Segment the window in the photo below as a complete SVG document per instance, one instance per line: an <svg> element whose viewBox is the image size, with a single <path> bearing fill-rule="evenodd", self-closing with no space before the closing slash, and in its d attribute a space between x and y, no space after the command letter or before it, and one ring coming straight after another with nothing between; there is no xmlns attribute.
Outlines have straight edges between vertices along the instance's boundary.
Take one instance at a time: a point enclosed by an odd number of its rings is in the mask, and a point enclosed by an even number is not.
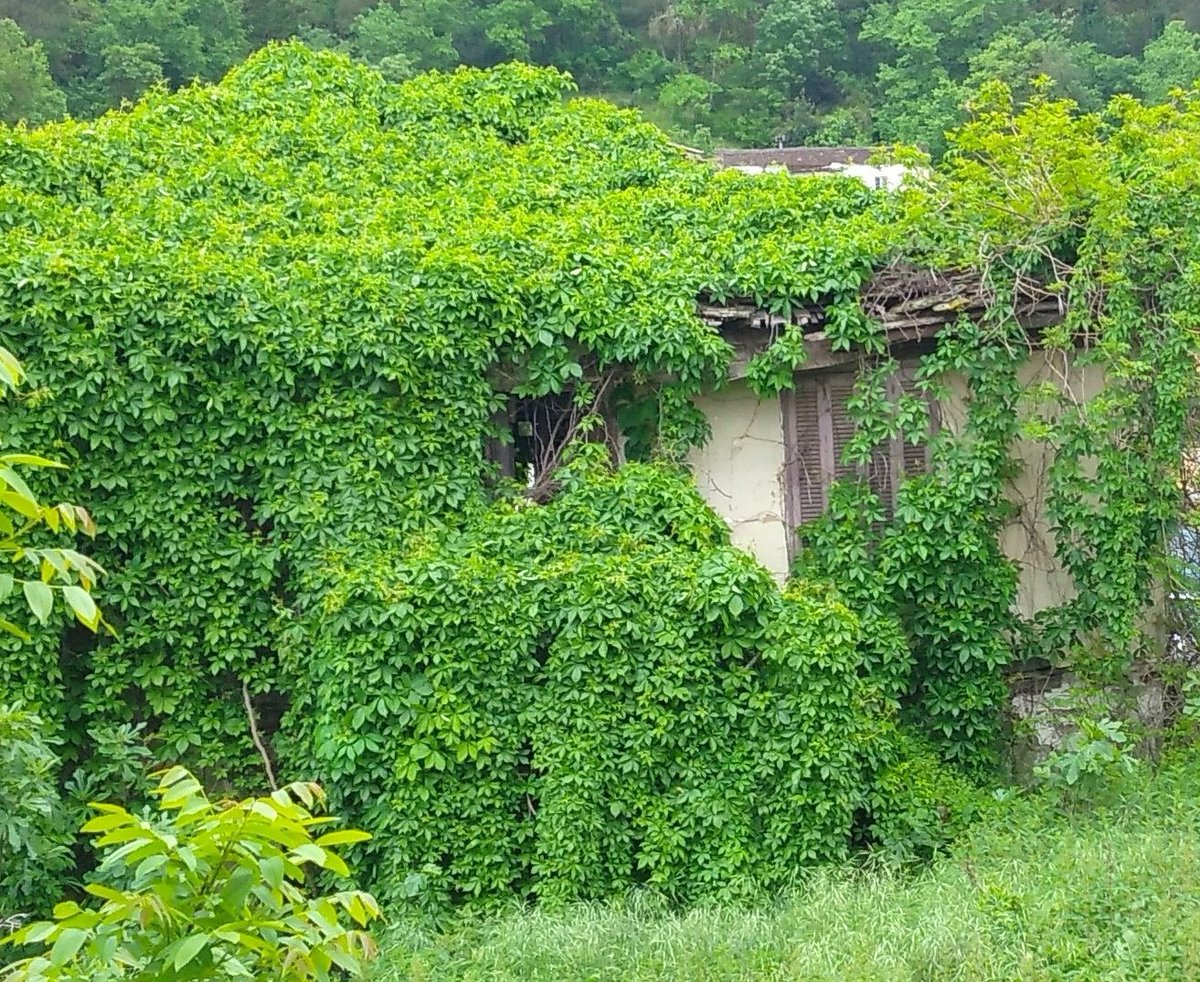
<svg viewBox="0 0 1200 982"><path fill-rule="evenodd" d="M607 383L601 385L592 405L576 404L573 391L526 397L509 396L508 406L491 419L492 434L484 445L484 458L495 467L494 473L501 478L515 479L525 486L528 496L538 501L546 501L557 489L555 475L567 446L575 439L605 443L615 464L623 461L624 441L614 415L604 398Z"/></svg>
<svg viewBox="0 0 1200 982"><path fill-rule="evenodd" d="M792 529L821 515L827 503L829 487L834 481L856 474L866 479L890 512L894 508L896 492L905 476L926 471L928 467L928 443L913 445L898 437L876 447L867 463L859 465L844 464L842 460L844 450L854 435L855 423L847 408L858 375L852 371L820 372L799 372L794 390L785 394L783 406L787 451L786 480L788 523ZM917 360L901 360L899 369L888 380L888 396L893 399L918 392L914 379ZM931 406L931 422L936 423L935 407Z"/></svg>
<svg viewBox="0 0 1200 982"><path fill-rule="evenodd" d="M874 178L874 188L877 190L883 190L887 188L887 182L886 177L877 174Z"/></svg>

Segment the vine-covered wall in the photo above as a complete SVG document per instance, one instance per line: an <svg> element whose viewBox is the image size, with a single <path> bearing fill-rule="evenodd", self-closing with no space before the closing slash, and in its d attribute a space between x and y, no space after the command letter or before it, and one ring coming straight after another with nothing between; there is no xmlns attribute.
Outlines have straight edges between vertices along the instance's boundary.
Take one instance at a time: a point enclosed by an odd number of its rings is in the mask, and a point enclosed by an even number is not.
<svg viewBox="0 0 1200 982"><path fill-rule="evenodd" d="M444 899L594 896L646 880L688 897L727 894L904 828L898 787L957 788L926 750L982 775L996 759L1003 666L1035 646L1112 675L1129 657L1173 507L1174 467L1187 430L1197 309L1189 153L1200 113L1190 102L1154 111L1123 103L1105 120L1077 119L1056 103L982 117L931 187L888 198L851 181L745 177L689 161L634 114L569 94L564 75L523 66L422 76L398 87L340 57L291 45L259 53L217 86L153 93L130 111L36 131L0 130L0 336L25 361L33 387L5 420L4 442L56 456L72 466L45 493L91 506L111 638L45 631L31 644L4 643L0 699L26 698L57 722L71 767L97 769L88 728L144 720L157 758L197 766L209 782L244 787L263 782L242 699L250 696L282 775L326 781L338 809L378 832L370 867L391 892L431 890ZM954 372L968 382L971 408L960 436L938 442L933 474L905 485L894 523L875 523L879 505L852 485L839 490L786 592L740 551L671 463L708 434L692 398L724 381L731 348L696 316L696 298L750 297L772 311L817 301L830 310L833 343L879 353L881 333L857 300L874 267L900 255L939 266L978 266L996 295L991 317L949 330L921 372L929 385ZM1056 445L1051 513L1078 598L1025 633L1011 619L1016 574L998 546L1012 443L1036 419L1023 409L1018 373L1025 350L1004 291L1026 274L1065 294L1071 318L1051 344L1084 346L1111 368L1106 398L1073 409L1039 435ZM537 506L502 480L486 454L510 399L552 395L586 408L604 391L642 462L610 475L588 447ZM892 431L920 428L919 412L881 397L887 361L862 382L856 454ZM805 351L789 330L747 370L762 392L788 385Z"/></svg>

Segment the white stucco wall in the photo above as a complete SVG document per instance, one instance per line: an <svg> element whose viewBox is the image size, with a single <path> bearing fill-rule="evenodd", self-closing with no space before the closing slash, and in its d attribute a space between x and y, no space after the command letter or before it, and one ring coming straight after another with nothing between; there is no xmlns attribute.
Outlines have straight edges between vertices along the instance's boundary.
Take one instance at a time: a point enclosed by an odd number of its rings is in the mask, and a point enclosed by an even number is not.
<svg viewBox="0 0 1200 982"><path fill-rule="evenodd" d="M1002 533L1000 543L1004 553L1018 564L1020 572L1016 610L1023 618L1030 618L1040 611L1070 601L1076 594L1073 580L1056 558L1055 536L1047 515L1048 475L1054 457L1053 450L1043 441L1021 438L1014 443L1011 453L1018 469L1006 485L1006 497L1014 505L1015 513ZM1079 366L1069 352L1033 350L1018 372L1019 382L1027 393L1048 382L1070 402L1080 404L1100 393L1104 383L1103 367L1096 364ZM966 413L965 382L952 377L949 382L953 395L942 407L943 424L960 432ZM1023 412L1034 412L1036 407L1031 402L1023 407Z"/></svg>
<svg viewBox="0 0 1200 982"><path fill-rule="evenodd" d="M732 543L752 553L781 583L788 575L788 532L785 521L784 474L785 451L780 400L760 401L744 381L736 379L720 391L702 397L696 401L709 420L713 435L704 447L693 450L689 458L700 492L708 503L730 526Z"/></svg>
<svg viewBox="0 0 1200 982"><path fill-rule="evenodd" d="M858 179L871 188L894 190L900 187L909 169L905 164L858 164L848 163L832 165L828 170L800 172L795 175L799 177L844 175ZM787 167L780 164L763 166L744 164L739 164L732 167L749 175L756 175L764 173L788 173Z"/></svg>
<svg viewBox="0 0 1200 982"><path fill-rule="evenodd" d="M905 165L895 164L874 165L870 164L848 164L841 167L837 172L860 180L869 187L890 190L894 190L900 187L908 170Z"/></svg>

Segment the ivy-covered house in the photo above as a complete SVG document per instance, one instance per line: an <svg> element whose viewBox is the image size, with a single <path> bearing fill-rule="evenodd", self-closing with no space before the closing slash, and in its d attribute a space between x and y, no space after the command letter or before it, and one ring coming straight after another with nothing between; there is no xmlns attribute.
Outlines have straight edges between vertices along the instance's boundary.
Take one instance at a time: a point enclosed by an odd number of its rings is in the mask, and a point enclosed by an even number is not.
<svg viewBox="0 0 1200 982"><path fill-rule="evenodd" d="M795 176L845 176L855 178L874 190L894 190L900 187L909 171L909 167L902 163L877 161L875 148L856 146L819 147L781 147L771 148L741 149L717 149L713 156L719 166L735 169L750 175L779 172Z"/></svg>
<svg viewBox="0 0 1200 982"><path fill-rule="evenodd" d="M736 349L726 384L697 398L711 429L711 437L687 456L703 499L728 523L732 541L753 554L782 583L787 581L806 545L805 529L826 514L837 482L858 483L876 497L883 510L871 523L878 533L896 518L900 489L908 478L930 474L932 446L941 430L961 438L972 396L965 379L957 372L922 372L923 358L937 350L941 337L964 318L982 323L994 301L976 273L930 271L902 265L878 272L860 297L864 313L883 324L887 351L871 354L856 346L834 343L826 331L830 313L820 305L801 306L783 317L749 301L699 304L699 315ZM1002 495L1005 505L997 543L1017 574L1012 613L1026 626L1053 620L1080 599L1076 578L1064 563L1057 539L1051 475L1057 454L1049 420L1085 407L1105 391L1107 364L1092 347L1095 338L1081 336L1069 345L1040 343L1045 328L1062 328L1067 313L1062 296L1029 280L1010 302L1025 344L1016 373L1017 387L1030 405L1040 402L1045 426L1023 426L1010 442ZM1051 649L1046 656L1011 664L1012 712L1027 721L1028 751L1055 745L1069 727L1063 708L1077 704L1076 679ZM1139 620L1143 659L1121 683L1135 682L1132 709L1145 723L1161 724L1163 708L1156 672L1143 661L1163 655L1179 614L1168 609L1163 588ZM910 399L926 413L913 432L894 429L864 451L853 452L865 416L871 413L868 379L884 364L893 366L876 391L895 407ZM800 330L803 348L792 383L776 393L763 393L750 377L753 361L789 330ZM1095 473L1094 461L1084 461L1084 472Z"/></svg>
<svg viewBox="0 0 1200 982"><path fill-rule="evenodd" d="M729 523L733 540L751 552L780 580L786 579L802 541L796 530L822 514L833 482L854 475L863 477L891 515L902 479L929 470L929 442L909 442L896 433L874 447L868 464L852 464L842 459L857 429L851 403L864 368L877 361L859 350L832 344L825 331L827 313L817 305L797 309L786 319L748 303L701 304L700 313L736 349L728 384L698 400L712 426L712 437L688 458L706 502ZM884 386L890 399L911 395L928 403L928 436L942 427L961 429L967 395L961 379L945 377L946 390L940 400L916 385L921 357L934 349L941 329L963 316L983 317L989 303L976 276L897 268L879 273L864 292L863 308L882 322L887 332L888 356L900 364ZM1049 451L1044 441L1022 440L1007 485L1012 511L1002 539L1004 552L1020 566L1018 608L1025 617L1066 601L1073 591L1071 580L1055 557L1054 536L1045 501ZM1059 297L1031 288L1018 307L1018 316L1030 339L1030 354L1020 373L1023 388L1049 382L1070 399L1086 400L1101 389L1104 371L1096 361L1079 364L1070 353L1037 345L1040 329L1061 322L1065 313ZM787 323L801 326L806 354L792 386L764 399L746 380L749 360L770 346Z"/></svg>
<svg viewBox="0 0 1200 982"><path fill-rule="evenodd" d="M990 774L1001 757L1007 668L1037 658L1108 680L1128 669L1176 505L1179 450L1189 438L1200 289L1176 271L1200 269L1192 186L1181 163L1199 158L1199 109L1129 110L1128 139L1110 142L1064 104L983 121L925 186L882 195L857 181L744 175L691 160L633 112L566 95L568 78L525 66L422 76L396 86L337 55L290 45L262 51L217 86L153 92L127 113L0 134L0 332L30 373L28 395L6 405L5 441L64 461L46 498L86 503L100 532L85 548L107 570L98 599L115 634L93 636L61 622L26 641L0 637L0 700L33 703L60 732L71 769L111 774L93 734L142 723L161 762L184 762L230 788L262 783L257 728L279 775L320 779L337 810L373 833L365 865L394 897L428 889L442 899L597 898L647 884L683 899L733 896L743 883L782 888L806 862L845 858L856 843L910 843L915 815L936 816L961 774ZM700 495L678 465L690 460Z"/></svg>

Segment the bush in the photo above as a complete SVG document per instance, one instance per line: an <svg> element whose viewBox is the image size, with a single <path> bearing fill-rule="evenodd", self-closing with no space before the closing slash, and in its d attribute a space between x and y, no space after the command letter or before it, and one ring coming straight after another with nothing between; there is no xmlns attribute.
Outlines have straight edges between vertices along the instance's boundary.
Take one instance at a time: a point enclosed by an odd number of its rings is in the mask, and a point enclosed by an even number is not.
<svg viewBox="0 0 1200 982"><path fill-rule="evenodd" d="M927 860L949 848L969 825L998 804L996 799L958 772L942 763L922 740L902 731L893 741L883 743L885 759L881 761L870 787L869 806L868 845L879 855L893 861Z"/></svg>
<svg viewBox="0 0 1200 982"><path fill-rule="evenodd" d="M1121 780L1128 777L1138 769L1139 762L1122 723L1107 718L1095 719L1085 716L1076 720L1074 728L1061 747L1052 752L1047 759L1035 768L1035 776L1056 793L1064 804L1071 807L1098 803L1115 792Z"/></svg>
<svg viewBox="0 0 1200 982"><path fill-rule="evenodd" d="M418 893L436 906L453 902L499 903L517 896L550 901L606 897L643 883L681 900L735 897L758 887L789 883L803 864L846 857L874 758L887 749L862 668L861 634L857 620L829 588L796 581L782 594L762 567L727 543L727 533L685 475L662 466L629 464L615 472L580 461L563 476L563 491L547 505L498 504L468 530L430 541L396 559L374 558L343 569L333 601L304 632L305 648L294 657L308 679L299 686L284 728L296 746L312 746L322 782L334 790L338 809L377 833L371 862L382 888L394 897Z"/></svg>
<svg viewBox="0 0 1200 982"><path fill-rule="evenodd" d="M47 979L93 980L118 979L274 978L283 979L327 978L334 966L357 976L375 948L366 926L380 914L372 896L354 889L311 898L306 890L310 866L345 877L350 871L332 847L368 840L368 834L348 829L313 835L334 819L314 817L310 810L325 797L317 785L296 783L267 797L213 804L187 770L176 767L161 773L157 791L160 813L158 820L139 818L116 805L93 805L100 814L85 824L82 831L98 835L97 846L106 852L95 881L84 888L104 903L98 908L83 908L69 900L54 907L55 920L31 923L4 940L12 946L45 945L48 952L14 963L1 976L8 982ZM344 914L358 927L345 927Z"/></svg>

